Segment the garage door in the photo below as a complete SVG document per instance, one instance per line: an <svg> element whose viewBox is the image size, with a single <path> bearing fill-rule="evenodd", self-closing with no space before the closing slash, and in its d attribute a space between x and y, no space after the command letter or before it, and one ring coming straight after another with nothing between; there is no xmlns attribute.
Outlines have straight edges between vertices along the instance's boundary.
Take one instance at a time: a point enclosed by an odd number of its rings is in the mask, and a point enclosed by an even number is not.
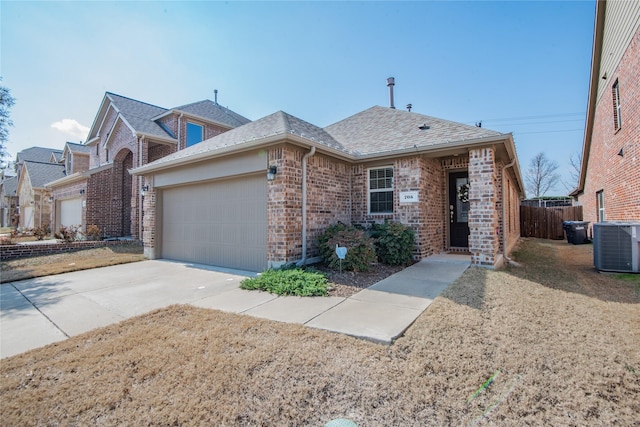
<svg viewBox="0 0 640 427"><path fill-rule="evenodd" d="M74 198L76 199L60 200L60 222L59 226L77 226L82 224L82 198Z"/></svg>
<svg viewBox="0 0 640 427"><path fill-rule="evenodd" d="M162 208L161 253L163 258L252 271L263 271L267 265L267 182L262 174L166 189L162 193Z"/></svg>
<svg viewBox="0 0 640 427"><path fill-rule="evenodd" d="M26 206L22 208L23 210L22 224L20 225L24 228L33 228L34 226L34 208L30 206L26 207Z"/></svg>

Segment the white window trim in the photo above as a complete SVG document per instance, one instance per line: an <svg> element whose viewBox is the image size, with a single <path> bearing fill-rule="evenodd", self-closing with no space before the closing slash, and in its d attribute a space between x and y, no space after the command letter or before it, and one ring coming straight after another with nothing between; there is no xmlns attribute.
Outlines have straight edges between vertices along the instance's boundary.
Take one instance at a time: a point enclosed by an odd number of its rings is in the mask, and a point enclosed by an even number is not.
<svg viewBox="0 0 640 427"><path fill-rule="evenodd" d="M596 196L597 216L598 222L605 222L606 219L605 214L604 192L604 190L601 190L596 192Z"/></svg>
<svg viewBox="0 0 640 427"><path fill-rule="evenodd" d="M392 204L392 210L388 212L371 212L371 192L387 192L391 191L395 200L395 170L393 175L391 184L391 188L379 189L375 190L371 190L370 185L370 171L374 170L387 169L391 169L393 172L393 165L388 165L384 166L367 168L367 209L368 215L379 215L383 216L386 215L390 215L394 213Z"/></svg>
<svg viewBox="0 0 640 427"><path fill-rule="evenodd" d="M197 143L204 141L205 126L202 124L191 121L187 121L185 127L185 148L189 147L188 142L189 130L188 132L189 126L189 124L196 126L199 126L201 129L201 138L199 142ZM195 144L191 144L193 145L197 144L196 142Z"/></svg>

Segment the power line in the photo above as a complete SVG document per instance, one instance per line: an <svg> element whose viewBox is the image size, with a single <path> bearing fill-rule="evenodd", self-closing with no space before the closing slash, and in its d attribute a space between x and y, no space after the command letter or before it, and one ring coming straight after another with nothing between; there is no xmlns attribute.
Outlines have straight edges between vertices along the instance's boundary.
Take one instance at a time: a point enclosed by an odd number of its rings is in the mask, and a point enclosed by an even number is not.
<svg viewBox="0 0 640 427"><path fill-rule="evenodd" d="M493 121L491 122L498 121L526 120L537 119L547 118L566 117L571 116L584 115L586 112L578 112L574 113L561 113L541 115L531 116L526 116L506 118L482 119L482 121Z"/></svg>
<svg viewBox="0 0 640 427"><path fill-rule="evenodd" d="M580 131L584 131L584 128L580 128L578 129L573 129L557 130L543 131L523 132L514 132L514 135L536 134L551 133L572 132Z"/></svg>

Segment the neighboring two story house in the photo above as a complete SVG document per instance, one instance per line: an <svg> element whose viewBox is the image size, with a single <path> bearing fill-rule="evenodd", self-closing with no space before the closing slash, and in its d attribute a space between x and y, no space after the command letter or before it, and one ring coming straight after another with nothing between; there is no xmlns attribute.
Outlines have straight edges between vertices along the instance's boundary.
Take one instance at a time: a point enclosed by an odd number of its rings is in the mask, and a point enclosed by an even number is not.
<svg viewBox="0 0 640 427"><path fill-rule="evenodd" d="M143 216L141 201L143 193L142 180L131 176L128 170L139 167L241 125L248 123L248 119L212 101L207 100L168 109L107 92L101 103L84 145L67 144L63 154L67 175L48 183L56 208L53 213L52 223L58 225L81 225L84 231L88 225L97 225L105 237L117 237L130 236L137 239L142 233Z"/></svg>
<svg viewBox="0 0 640 427"><path fill-rule="evenodd" d="M584 220L592 223L606 221L640 221L640 1L611 1L597 0L587 116L582 155L582 163L578 186L571 194L583 206Z"/></svg>

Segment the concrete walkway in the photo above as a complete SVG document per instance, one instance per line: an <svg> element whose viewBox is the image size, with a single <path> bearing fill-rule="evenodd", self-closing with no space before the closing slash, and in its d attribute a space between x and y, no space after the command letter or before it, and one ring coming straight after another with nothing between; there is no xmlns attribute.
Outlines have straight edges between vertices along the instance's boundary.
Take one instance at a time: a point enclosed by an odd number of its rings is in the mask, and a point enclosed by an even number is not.
<svg viewBox="0 0 640 427"><path fill-rule="evenodd" d="M470 264L470 256L450 255L438 255L423 260L348 298L336 297L282 297L264 292L240 290L239 285L242 280L253 273L161 260L147 261L44 277L0 285L0 358L8 357L172 304L185 304L243 314L284 322L296 323L389 344L404 332L444 289L461 275Z"/></svg>

